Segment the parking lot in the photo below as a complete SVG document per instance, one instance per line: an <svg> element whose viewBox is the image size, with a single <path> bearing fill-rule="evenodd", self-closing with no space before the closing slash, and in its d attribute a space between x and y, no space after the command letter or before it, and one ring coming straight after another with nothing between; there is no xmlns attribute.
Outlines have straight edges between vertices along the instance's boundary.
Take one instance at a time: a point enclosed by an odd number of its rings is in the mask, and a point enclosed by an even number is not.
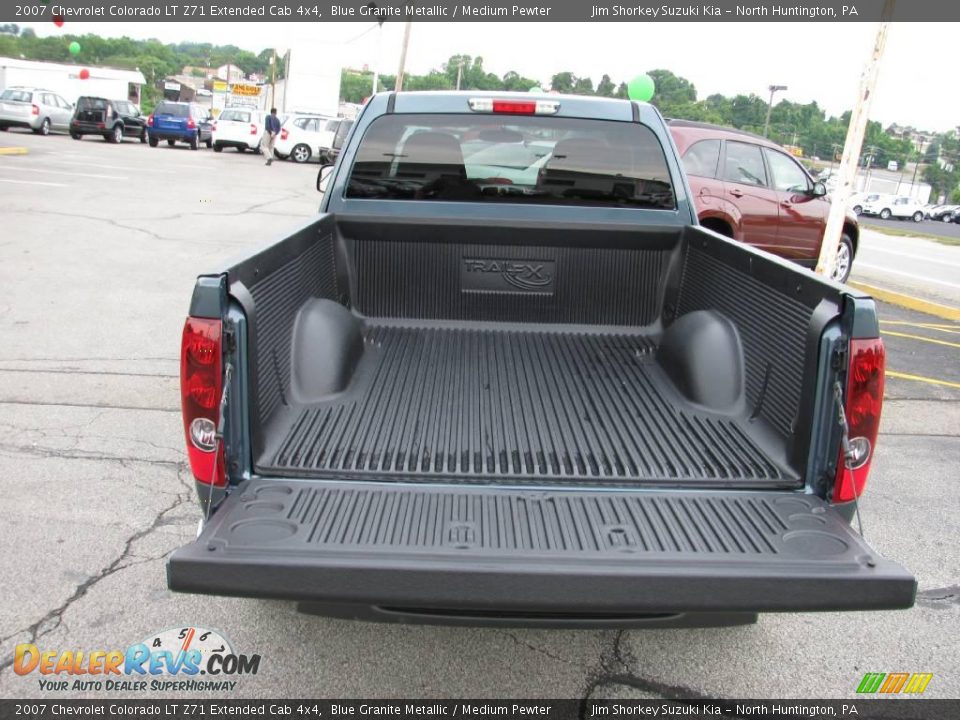
<svg viewBox="0 0 960 720"><path fill-rule="evenodd" d="M11 132L0 135L0 145L23 145L29 154L0 157L0 461L2 577L18 579L0 588L0 697L38 697L37 676L19 677L11 671L15 645L28 642L56 650L124 648L169 627L216 628L231 640L235 651L263 656L258 675L239 678L237 690L207 697L610 697L852 697L865 672L933 672L925 697L960 697L958 626L960 594L960 324L881 304L888 372L882 435L862 509L866 538L886 555L914 571L921 585L917 605L909 611L873 613L769 614L756 625L729 629L610 631L487 629L369 624L298 615L292 603L177 595L166 590L164 567L166 555L194 537L199 515L184 454L177 379L180 335L195 276L252 247L280 237L315 213L320 198L313 187L318 166L278 162L267 168L259 155L123 143Z"/></svg>

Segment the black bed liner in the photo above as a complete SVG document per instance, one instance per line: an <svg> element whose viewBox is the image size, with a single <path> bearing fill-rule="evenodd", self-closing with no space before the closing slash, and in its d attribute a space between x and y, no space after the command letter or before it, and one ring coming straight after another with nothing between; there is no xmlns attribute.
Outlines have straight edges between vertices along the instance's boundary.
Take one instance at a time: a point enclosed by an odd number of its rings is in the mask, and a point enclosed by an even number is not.
<svg viewBox="0 0 960 720"><path fill-rule="evenodd" d="M704 411L680 395L654 359L656 344L650 336L634 332L539 330L510 330L437 324L414 327L373 322L365 329L363 356L346 391L321 403L297 408L269 431L275 438L257 466L263 474L318 477L374 476L384 479L449 479L461 482L503 481L530 482L671 485L722 487L797 487L801 482L793 471L772 459L748 419Z"/></svg>

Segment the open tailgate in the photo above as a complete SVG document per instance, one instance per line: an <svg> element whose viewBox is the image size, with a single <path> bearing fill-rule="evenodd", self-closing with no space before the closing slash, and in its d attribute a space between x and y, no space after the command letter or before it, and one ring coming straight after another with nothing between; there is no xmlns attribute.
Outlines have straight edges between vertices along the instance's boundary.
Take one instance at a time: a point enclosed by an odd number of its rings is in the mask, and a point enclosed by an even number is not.
<svg viewBox="0 0 960 720"><path fill-rule="evenodd" d="M880 556L856 534L833 508L817 497L788 492L563 491L257 479L244 483L225 500L196 541L176 551L168 562L168 585L179 591L401 607L599 613L855 610L908 608L913 604L917 582L906 570Z"/></svg>

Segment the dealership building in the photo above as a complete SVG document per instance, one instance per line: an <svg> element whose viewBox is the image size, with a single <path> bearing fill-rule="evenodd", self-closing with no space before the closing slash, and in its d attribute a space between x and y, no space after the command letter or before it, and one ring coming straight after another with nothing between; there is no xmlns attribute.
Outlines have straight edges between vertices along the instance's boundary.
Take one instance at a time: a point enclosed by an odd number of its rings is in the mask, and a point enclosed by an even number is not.
<svg viewBox="0 0 960 720"><path fill-rule="evenodd" d="M0 89L15 86L38 87L57 93L72 104L82 95L90 95L114 99L126 99L140 106L141 88L146 80L139 70L125 70L98 66L31 61L0 56ZM88 70L89 77L81 80L80 73L84 69Z"/></svg>

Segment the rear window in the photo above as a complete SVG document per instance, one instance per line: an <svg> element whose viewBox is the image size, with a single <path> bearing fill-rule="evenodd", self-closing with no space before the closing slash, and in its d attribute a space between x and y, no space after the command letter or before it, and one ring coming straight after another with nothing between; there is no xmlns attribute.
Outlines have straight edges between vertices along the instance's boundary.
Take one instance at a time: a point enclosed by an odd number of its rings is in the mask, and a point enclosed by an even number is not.
<svg viewBox="0 0 960 720"><path fill-rule="evenodd" d="M649 128L635 123L535 116L469 115L404 115L381 116L370 125L360 144L346 192L349 198L534 203L674 209L675 198L662 146Z"/></svg>
<svg viewBox="0 0 960 720"><path fill-rule="evenodd" d="M99 98L81 97L77 103L77 108L82 111L101 110L106 109L108 103L105 99Z"/></svg>
<svg viewBox="0 0 960 720"><path fill-rule="evenodd" d="M162 102L155 108L154 115L171 115L177 117L190 117L190 105Z"/></svg>
<svg viewBox="0 0 960 720"><path fill-rule="evenodd" d="M231 110L224 110L220 115L220 119L226 121L244 122L245 123L250 122L251 115L249 111Z"/></svg>
<svg viewBox="0 0 960 720"><path fill-rule="evenodd" d="M32 92L22 90L6 89L0 95L0 100L16 101L23 102L32 102Z"/></svg>

